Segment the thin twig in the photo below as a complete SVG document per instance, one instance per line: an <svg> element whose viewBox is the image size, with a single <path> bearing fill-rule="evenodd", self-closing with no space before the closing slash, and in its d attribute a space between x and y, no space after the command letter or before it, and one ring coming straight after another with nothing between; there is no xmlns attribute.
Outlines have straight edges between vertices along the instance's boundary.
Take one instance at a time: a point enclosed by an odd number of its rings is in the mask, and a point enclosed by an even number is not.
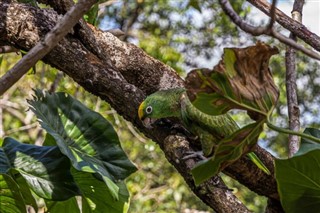
<svg viewBox="0 0 320 213"><path fill-rule="evenodd" d="M299 119L300 115L300 111L298 106L297 89L296 80L297 82L296 63L296 51L288 45L286 52L286 83L287 99L288 107L289 125L289 129L295 131L300 131L300 123ZM304 0L295 0L293 7L292 16L293 19L299 22L302 22L302 11ZM295 135L289 135L288 148L289 146L289 157L291 157L298 151L299 147L299 137ZM290 37L293 41L297 41L296 36L291 32Z"/></svg>
<svg viewBox="0 0 320 213"><path fill-rule="evenodd" d="M63 76L63 73L58 71L54 80L54 81L51 85L49 91L51 93L55 92L58 86L58 85L60 82Z"/></svg>
<svg viewBox="0 0 320 213"><path fill-rule="evenodd" d="M268 29L272 30L273 28L273 26L275 22L276 16L276 12L275 14L276 8L277 0L273 0L272 2L272 6L270 12L270 21L268 27Z"/></svg>
<svg viewBox="0 0 320 213"><path fill-rule="evenodd" d="M2 97L4 98L0 99L0 107L10 107L16 109L21 110L20 107L20 105L16 103L9 101L8 101L6 97Z"/></svg>
<svg viewBox="0 0 320 213"><path fill-rule="evenodd" d="M306 26L305 26L301 23L296 21L282 12L281 10L276 9L275 14L276 12L276 22L280 24L280 25L296 35L299 38L308 44L315 49L315 50L320 51L320 37L316 34L308 30ZM246 0L267 15L270 16L270 12L271 6L269 2L265 0Z"/></svg>
<svg viewBox="0 0 320 213"><path fill-rule="evenodd" d="M7 131L6 134L9 135L13 133L23 131L32 129L38 126L38 123L36 122L31 124L26 125L13 129Z"/></svg>
<svg viewBox="0 0 320 213"><path fill-rule="evenodd" d="M99 6L98 17L102 15L104 11L104 10L101 9L107 7L108 7L115 3L117 3L120 1L118 0L109 0L109 1L99 4Z"/></svg>
<svg viewBox="0 0 320 213"><path fill-rule="evenodd" d="M126 125L128 129L134 136L136 138L141 142L144 143L146 143L147 140L143 137L134 129L133 125L129 122L125 121Z"/></svg>
<svg viewBox="0 0 320 213"><path fill-rule="evenodd" d="M97 0L81 0L72 7L56 25L45 37L43 41L39 41L36 46L35 46L10 70L1 77L0 82L0 96L6 91L22 77L30 68L34 66L37 61L43 58L46 54L50 52L53 48L70 30L78 21L83 15L93 4L97 2Z"/></svg>
<svg viewBox="0 0 320 213"><path fill-rule="evenodd" d="M320 56L319 54L296 43L296 42L285 36L280 33L276 32L273 28L271 29L270 30L268 26L264 27L256 27L246 23L242 19L233 9L233 8L228 0L219 0L221 6L224 11L236 25L240 27L242 30L255 36L263 35L267 35L273 37L277 39L283 43L292 47L298 50L315 59L320 60Z"/></svg>
<svg viewBox="0 0 320 213"><path fill-rule="evenodd" d="M0 54L7 53L16 52L20 51L19 50L11 46L1 46L0 49Z"/></svg>

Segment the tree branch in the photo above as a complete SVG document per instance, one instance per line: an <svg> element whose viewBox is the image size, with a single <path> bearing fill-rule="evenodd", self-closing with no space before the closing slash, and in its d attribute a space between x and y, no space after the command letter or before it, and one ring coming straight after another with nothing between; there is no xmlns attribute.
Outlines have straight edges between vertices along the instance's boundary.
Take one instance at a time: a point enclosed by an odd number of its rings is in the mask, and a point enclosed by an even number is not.
<svg viewBox="0 0 320 213"><path fill-rule="evenodd" d="M297 88L296 81L297 83L296 62L295 63L296 55L296 51L290 47L287 47L285 59L286 59L286 83L287 101L288 105L289 127L290 130L299 131L300 129L300 120L299 122L300 113L298 105ZM304 0L295 0L292 13L292 18L301 23L302 19L302 11ZM299 147L299 137L294 135L289 135L289 139L288 143L289 147L289 157L291 157L298 151ZM293 41L297 41L296 36L291 32L290 37Z"/></svg>
<svg viewBox="0 0 320 213"><path fill-rule="evenodd" d="M296 21L285 14L281 11L277 9L276 10L276 22L294 34L312 47L318 51L320 51L320 37L314 33L308 30L304 25L299 22ZM269 16L270 16L270 12L271 6L266 0L246 0L264 13Z"/></svg>
<svg viewBox="0 0 320 213"><path fill-rule="evenodd" d="M46 36L43 41L41 41L28 52L18 63L14 65L14 67L3 75L0 80L0 95L1 95L20 79L30 68L34 66L36 62L45 56L69 31L78 21L83 15L97 0L81 0L74 6L70 10L61 20Z"/></svg>
<svg viewBox="0 0 320 213"><path fill-rule="evenodd" d="M224 11L236 25L242 29L242 30L255 36L263 35L267 35L273 37L277 39L283 43L292 47L298 50L315 59L320 60L320 56L319 54L296 43L296 42L285 36L280 33L276 32L273 28L269 29L270 23L269 26L263 27L255 27L243 21L241 17L233 10L232 6L228 0L219 0L221 6ZM271 24L272 22L272 18L270 22Z"/></svg>
<svg viewBox="0 0 320 213"><path fill-rule="evenodd" d="M45 62L67 74L86 90L106 101L121 115L133 124L148 137L154 140L161 148L170 162L184 178L192 190L207 204L219 212L238 212L230 207L231 203L242 212L247 212L246 208L224 187L214 188L212 184L213 179L206 182L199 187L195 186L189 169L196 163L193 159L187 160L182 160L185 151L194 151L195 149L182 133L172 132L171 126L178 124L172 121L165 127L160 126L150 130L143 126L137 115L137 108L146 95L161 89L165 89L183 86L184 82L173 69L154 59L132 44L122 42L110 33L100 31L92 27L87 33L94 38L93 42L98 45L92 52L89 44L85 44L85 40L79 38L79 33L69 34L63 38L55 48L43 58ZM29 8L25 5L13 3L9 4L0 2L0 20L11 19L4 25L0 25L0 44L9 44L22 49L29 49L54 26L58 19L56 12L48 9ZM258 193L279 200L274 176L268 176L256 167L245 156L224 171ZM273 172L273 158L262 152L258 155L268 167ZM42 20L35 23L29 20ZM34 28L24 26L27 21L29 26ZM238 174L240 170L244 175ZM15 29L20 29L23 33ZM203 188L206 193L202 193Z"/></svg>
<svg viewBox="0 0 320 213"><path fill-rule="evenodd" d="M0 54L7 53L16 52L20 51L19 50L13 47L9 46L1 46L0 49Z"/></svg>

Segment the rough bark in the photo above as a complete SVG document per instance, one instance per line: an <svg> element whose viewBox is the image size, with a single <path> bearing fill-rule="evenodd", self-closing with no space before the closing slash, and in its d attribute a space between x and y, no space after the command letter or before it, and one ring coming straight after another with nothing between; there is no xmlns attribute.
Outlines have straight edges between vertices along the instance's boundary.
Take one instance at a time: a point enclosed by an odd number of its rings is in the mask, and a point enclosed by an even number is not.
<svg viewBox="0 0 320 213"><path fill-rule="evenodd" d="M183 81L173 69L154 59L132 44L122 42L111 34L106 32L102 32L92 27L83 31L82 25L73 32L67 35L43 60L45 62L69 75L72 79L88 91L106 101L121 115L126 119L131 122L147 136L159 144L166 157L184 178L195 194L206 203L218 212L244 212L248 211L229 190L224 187L212 187L213 178L198 187L194 185L190 170L196 163L195 159L181 160L186 151L193 151L194 147L182 133L177 133L170 128L174 121L169 122L165 127L160 126L151 130L144 128L137 116L137 108L146 95L157 90L183 86ZM18 49L29 50L52 28L60 17L54 10L34 8L23 4L2 2L0 4L0 45L11 45ZM257 193L278 200L277 187L273 176L266 175L245 158L240 160L225 170L229 175L236 178L239 182L244 184ZM258 154L271 171L273 171L273 158L262 150L256 150ZM89 36L92 40L82 39L81 35Z"/></svg>
<svg viewBox="0 0 320 213"><path fill-rule="evenodd" d="M296 131L300 131L300 112L298 104L297 86L296 81L297 83L296 58L296 51L290 47L287 47L285 56L286 62L286 88L288 108L289 124L289 129ZM292 157L298 150L300 145L300 141L298 136L293 135L289 135L288 145L289 151L289 157ZM292 14L293 19L298 19L295 21L301 22L302 16L302 11L304 0L294 1L294 4ZM290 37L293 41L297 41L296 36L291 32Z"/></svg>

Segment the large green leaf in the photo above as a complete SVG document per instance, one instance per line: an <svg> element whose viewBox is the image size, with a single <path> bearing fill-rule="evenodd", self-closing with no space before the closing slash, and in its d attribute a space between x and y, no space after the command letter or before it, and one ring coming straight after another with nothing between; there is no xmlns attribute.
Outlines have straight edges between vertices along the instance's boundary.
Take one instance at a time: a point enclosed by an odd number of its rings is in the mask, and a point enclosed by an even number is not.
<svg viewBox="0 0 320 213"><path fill-rule="evenodd" d="M12 171L16 171L23 177L30 188L39 196L46 199L59 200L65 200L71 197L79 194L78 188L74 182L70 172L70 160L62 154L57 146L46 147L20 143L11 138L5 138L4 140L2 149L0 167L7 169L4 173L9 173L8 168ZM23 183L21 180L19 183Z"/></svg>
<svg viewBox="0 0 320 213"><path fill-rule="evenodd" d="M274 107L278 99L278 90L274 83L271 73L268 67L270 57L274 54L278 52L277 49L262 43L257 43L256 45L245 48L225 48L223 57L219 64L212 70L202 69L195 70L189 73L186 79L186 86L188 90L188 94L194 105L199 109L205 113L212 115L222 114L229 110L234 108L247 110L249 115L256 120L260 119L260 116L266 117Z"/></svg>
<svg viewBox="0 0 320 213"><path fill-rule="evenodd" d="M192 172L196 185L200 184L204 181L215 175L220 171L240 158L244 154L250 152L257 142L259 136L263 128L263 120L258 123L256 122L248 125L239 130L235 132L230 136L226 138L219 142L218 146L215 148L213 157L201 162L192 169Z"/></svg>
<svg viewBox="0 0 320 213"><path fill-rule="evenodd" d="M71 160L73 167L80 171L100 174L112 193L114 197L118 197L118 188L113 182L124 179L136 170L135 166L128 159L121 147L118 137L111 124L107 121L99 114L87 108L80 102L65 93L60 93L50 94L37 91L34 100L29 100L32 109L37 116L42 126L47 132L53 136L62 153L66 155Z"/></svg>
<svg viewBox="0 0 320 213"><path fill-rule="evenodd" d="M305 212L309 211L313 212L320 208L320 150L318 149L309 152L305 154L288 159L284 160L277 159L275 162L275 170L276 178L278 185L278 189L280 196L281 202L283 207L286 212L295 213Z"/></svg>
<svg viewBox="0 0 320 213"><path fill-rule="evenodd" d="M0 174L0 212L3 213L27 213L26 208L24 200L19 190L19 187L15 181L9 175L5 174ZM0 150L0 155L2 154Z"/></svg>
<svg viewBox="0 0 320 213"><path fill-rule="evenodd" d="M53 213L67 212L68 213L79 213L81 212L78 204L76 196L71 198L65 201L46 201L46 203L47 211Z"/></svg>
<svg viewBox="0 0 320 213"><path fill-rule="evenodd" d="M301 142L300 147L298 151L295 155L296 156L304 154L312 150L316 149L320 149L320 144L308 139L301 137ZM311 135L317 138L320 138L320 130L313 128L306 128L303 133L306 134Z"/></svg>
<svg viewBox="0 0 320 213"><path fill-rule="evenodd" d="M15 182L18 184L20 193L22 194L24 201L25 204L33 207L36 212L38 211L38 206L37 199L39 198L31 189L26 181L22 175L15 175L14 178Z"/></svg>
<svg viewBox="0 0 320 213"><path fill-rule="evenodd" d="M88 210L85 212L92 212L99 213L97 212L119 213L123 213L127 212L129 203L129 193L124 182L122 181L118 182L117 185L119 188L119 199L115 200L106 185L103 184L103 182L95 178L92 174L88 173L80 172L76 170L71 170L75 180L79 186L82 193L82 198L83 206Z"/></svg>

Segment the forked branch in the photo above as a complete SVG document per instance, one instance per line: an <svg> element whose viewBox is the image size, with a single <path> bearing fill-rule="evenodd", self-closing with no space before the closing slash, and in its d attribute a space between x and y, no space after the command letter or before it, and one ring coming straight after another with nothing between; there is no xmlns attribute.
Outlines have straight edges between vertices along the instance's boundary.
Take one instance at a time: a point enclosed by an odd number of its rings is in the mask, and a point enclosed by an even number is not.
<svg viewBox="0 0 320 213"><path fill-rule="evenodd" d="M271 17L271 19L270 24L264 27L256 27L245 22L234 10L232 6L228 0L219 0L221 6L224 11L236 25L242 29L242 30L255 36L266 35L270 36L277 39L281 42L298 50L315 59L320 60L320 55L317 53L300 45L291 39L274 30L273 25L273 20L275 16L276 15L272 15L272 11L276 12L275 6L273 6L274 9L271 8L271 12L269 13ZM272 4L275 5L275 3Z"/></svg>

